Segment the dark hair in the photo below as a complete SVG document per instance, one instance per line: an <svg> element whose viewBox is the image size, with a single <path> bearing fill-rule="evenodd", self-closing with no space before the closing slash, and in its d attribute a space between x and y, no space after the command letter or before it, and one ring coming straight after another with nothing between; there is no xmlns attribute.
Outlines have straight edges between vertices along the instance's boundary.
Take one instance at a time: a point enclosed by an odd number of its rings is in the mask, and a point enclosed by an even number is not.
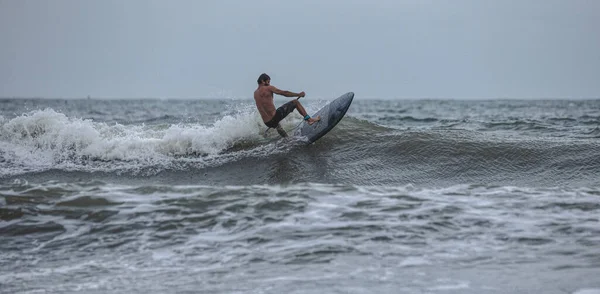
<svg viewBox="0 0 600 294"><path fill-rule="evenodd" d="M271 79L270 78L266 73L262 73L259 77L257 81L258 85L259 84L266 81Z"/></svg>

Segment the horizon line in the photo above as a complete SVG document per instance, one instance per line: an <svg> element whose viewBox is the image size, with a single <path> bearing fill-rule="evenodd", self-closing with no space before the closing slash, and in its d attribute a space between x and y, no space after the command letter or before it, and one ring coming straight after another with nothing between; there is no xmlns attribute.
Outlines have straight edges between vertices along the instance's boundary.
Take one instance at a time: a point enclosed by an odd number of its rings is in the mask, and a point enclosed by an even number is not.
<svg viewBox="0 0 600 294"><path fill-rule="evenodd" d="M32 96L1 96L1 100L35 99L54 100L146 100L144 99L151 100L247 100L254 99L251 97L99 97L88 96L82 97L54 97ZM362 99L367 100L471 100L475 101L480 100L596 100L600 99L600 96L596 97L476 97L478 98L470 97L466 98L454 97L375 97L369 96L363 97L357 96ZM321 99L325 100L334 98L325 98L317 96L315 97L309 97L309 99Z"/></svg>

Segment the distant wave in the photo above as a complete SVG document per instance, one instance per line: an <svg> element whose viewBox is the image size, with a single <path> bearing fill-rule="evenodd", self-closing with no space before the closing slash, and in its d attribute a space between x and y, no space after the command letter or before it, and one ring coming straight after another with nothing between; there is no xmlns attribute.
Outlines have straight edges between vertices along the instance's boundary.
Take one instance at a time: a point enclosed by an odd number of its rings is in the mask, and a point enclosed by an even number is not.
<svg viewBox="0 0 600 294"><path fill-rule="evenodd" d="M383 121L387 121L408 122L414 122L425 123L436 122L439 120L436 118L427 117L423 118L417 118L410 116L399 116L401 117L393 116L385 116L381 118L378 120Z"/></svg>

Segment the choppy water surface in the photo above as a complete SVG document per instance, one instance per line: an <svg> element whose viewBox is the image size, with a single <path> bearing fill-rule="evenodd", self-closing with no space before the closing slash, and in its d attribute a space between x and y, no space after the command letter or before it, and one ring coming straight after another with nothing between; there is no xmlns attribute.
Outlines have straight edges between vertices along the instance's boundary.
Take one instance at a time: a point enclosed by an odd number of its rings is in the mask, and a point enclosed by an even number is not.
<svg viewBox="0 0 600 294"><path fill-rule="evenodd" d="M274 132L263 138L264 127L250 100L0 100L0 292L5 293L451 293L600 293L600 101L388 101L361 101L358 93L347 115L331 133L308 147L299 139L277 140ZM285 120L284 127L291 131L302 120L296 113ZM328 101L304 100L308 110L315 111Z"/></svg>

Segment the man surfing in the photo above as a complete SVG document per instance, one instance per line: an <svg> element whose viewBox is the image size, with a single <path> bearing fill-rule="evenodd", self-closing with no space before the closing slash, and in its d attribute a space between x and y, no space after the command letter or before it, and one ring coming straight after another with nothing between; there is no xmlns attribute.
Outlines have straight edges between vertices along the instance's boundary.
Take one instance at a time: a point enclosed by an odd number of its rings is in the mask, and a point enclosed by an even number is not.
<svg viewBox="0 0 600 294"><path fill-rule="evenodd" d="M262 73L257 80L258 86L254 93L254 97L257 108L266 126L270 128L276 128L278 132L282 137L286 137L287 135L280 125L279 122L295 109L303 116L305 121L310 125L320 120L320 117L312 118L308 115L298 99L305 96L305 92L296 93L288 91L284 91L270 85L270 78L266 73ZM290 101L275 109L273 93L287 97L297 97L299 98Z"/></svg>

